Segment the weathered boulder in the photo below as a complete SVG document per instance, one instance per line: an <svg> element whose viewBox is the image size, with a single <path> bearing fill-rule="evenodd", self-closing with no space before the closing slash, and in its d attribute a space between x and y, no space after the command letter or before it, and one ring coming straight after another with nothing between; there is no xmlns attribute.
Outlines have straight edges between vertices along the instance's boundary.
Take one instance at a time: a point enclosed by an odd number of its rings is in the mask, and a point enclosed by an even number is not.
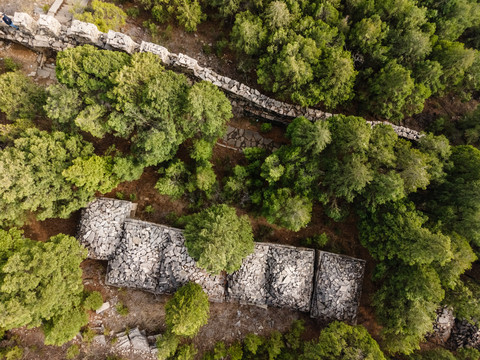
<svg viewBox="0 0 480 360"><path fill-rule="evenodd" d="M79 38L84 41L91 43L96 43L99 41L101 33L98 29L94 24L82 22L78 20L73 20L71 26L67 31L67 35L73 36L78 39Z"/></svg>
<svg viewBox="0 0 480 360"><path fill-rule="evenodd" d="M171 64L170 53L165 47L149 42L142 41L140 45L139 53L140 52L149 52L158 55L163 63L166 65L170 65Z"/></svg>
<svg viewBox="0 0 480 360"><path fill-rule="evenodd" d="M20 12L15 12L14 14L13 23L18 26L21 31L27 32L33 34L36 32L37 28L37 23L31 16L26 13Z"/></svg>
<svg viewBox="0 0 480 360"><path fill-rule="evenodd" d="M112 48L124 51L130 54L134 52L134 51L139 45L133 41L128 35L110 30L109 29L106 40L107 45L111 46Z"/></svg>
<svg viewBox="0 0 480 360"><path fill-rule="evenodd" d="M61 29L61 25L59 21L55 18L52 16L42 14L39 19L37 25L38 23L38 27L39 31L46 35L54 36L58 37L60 35Z"/></svg>

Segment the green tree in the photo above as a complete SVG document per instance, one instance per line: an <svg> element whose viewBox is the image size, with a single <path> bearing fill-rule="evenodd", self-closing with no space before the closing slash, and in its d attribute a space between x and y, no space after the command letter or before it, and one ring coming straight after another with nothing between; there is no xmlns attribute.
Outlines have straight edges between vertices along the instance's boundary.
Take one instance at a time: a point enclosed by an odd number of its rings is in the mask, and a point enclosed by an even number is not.
<svg viewBox="0 0 480 360"><path fill-rule="evenodd" d="M383 326L382 334L384 339L384 349L392 353L400 352L406 354L410 354L415 350L419 349L419 342L423 340L427 332L432 331L432 325L436 315L435 310L439 307L444 295L437 273L430 266L408 266L394 262L382 265L382 271L376 276L386 275L380 288L375 294L373 303L375 307L378 320Z"/></svg>
<svg viewBox="0 0 480 360"><path fill-rule="evenodd" d="M158 350L157 355L158 360L165 360L169 358L174 355L178 347L180 340L180 336L174 334L171 330L167 330L162 336L157 338L156 345Z"/></svg>
<svg viewBox="0 0 480 360"><path fill-rule="evenodd" d="M81 99L78 90L69 88L61 84L56 85L52 85L47 88L47 99L44 108L46 113L49 118L61 124L71 124L78 114L80 110Z"/></svg>
<svg viewBox="0 0 480 360"><path fill-rule="evenodd" d="M175 357L176 360L194 360L195 356L198 352L198 351L194 345L195 344L187 344L183 345L178 349L176 354Z"/></svg>
<svg viewBox="0 0 480 360"><path fill-rule="evenodd" d="M15 72L8 72L0 75L0 111L4 112L9 120L13 121L18 118L33 119L39 112L39 107L45 102L45 91L34 83L31 79L27 78L22 72L17 71Z"/></svg>
<svg viewBox="0 0 480 360"><path fill-rule="evenodd" d="M405 200L384 205L373 211L366 211L360 214L362 220L360 224L360 241L369 251L374 258L380 260L400 258L404 263L411 265L416 264L430 264L435 261L442 265L451 260L452 256L450 238L439 232L435 233L423 226L427 220L425 215L416 210L413 203Z"/></svg>
<svg viewBox="0 0 480 360"><path fill-rule="evenodd" d="M206 17L202 12L201 6L197 0L176 0L175 2L177 7L176 12L176 17L180 25L184 27L187 32L193 32L197 30L197 25L201 23Z"/></svg>
<svg viewBox="0 0 480 360"><path fill-rule="evenodd" d="M85 191L93 193L97 191L101 193L107 193L114 189L119 184L119 180L112 174L113 162L111 157L104 157L96 155L93 155L86 159L79 158L73 159L73 164L67 169L63 170L62 174L65 178L76 186L84 189Z"/></svg>
<svg viewBox="0 0 480 360"><path fill-rule="evenodd" d="M465 49L463 44L459 42L453 42L445 40L441 40L434 46L432 53L432 59L438 62L442 66L443 74L441 77L442 84L442 88L447 91L451 90L463 80L466 71L474 64L476 52L472 49Z"/></svg>
<svg viewBox="0 0 480 360"><path fill-rule="evenodd" d="M250 11L246 11L238 14L235 18L235 22L230 35L233 47L239 52L242 52L248 55L256 55L261 51L265 43L267 36L267 30L263 28L263 23L260 17L255 17Z"/></svg>
<svg viewBox="0 0 480 360"><path fill-rule="evenodd" d="M318 340L306 343L304 353L300 358L302 360L313 360L317 359L328 360L351 360L357 358L360 353L363 359L379 360L386 360L376 341L370 335L364 327L360 325L356 326L351 326L341 322L333 322L321 332Z"/></svg>
<svg viewBox="0 0 480 360"><path fill-rule="evenodd" d="M229 274L240 268L243 259L248 255L253 252L254 248L252 229L249 220L247 216L237 216L235 209L226 205L215 205L196 214L188 217L187 223L184 233L186 246L190 255L197 261L197 265L202 268L213 274L217 274L224 270Z"/></svg>
<svg viewBox="0 0 480 360"><path fill-rule="evenodd" d="M172 333L178 336L183 336L192 337L197 334L201 327L207 324L209 315L209 306L208 297L200 285L190 282L180 288L168 302L165 307L165 319L167 327Z"/></svg>
<svg viewBox="0 0 480 360"><path fill-rule="evenodd" d="M288 125L286 134L291 140L293 146L301 146L303 150L311 153L313 155L319 155L331 141L331 134L326 121L317 121L313 123L305 118L303 116L295 119Z"/></svg>
<svg viewBox="0 0 480 360"><path fill-rule="evenodd" d="M447 169L445 181L430 187L425 200L428 213L438 221L441 221L443 228L448 231L455 232L465 237L468 242L480 246L480 229L478 221L478 217L480 214L480 150L468 145L453 147L451 155L449 159L453 165Z"/></svg>
<svg viewBox="0 0 480 360"><path fill-rule="evenodd" d="M185 163L178 159L164 169L160 168L159 173L163 176L156 183L155 187L161 194L170 196L177 199L184 195L186 191L186 187L190 173L187 169Z"/></svg>
<svg viewBox="0 0 480 360"><path fill-rule="evenodd" d="M394 60L392 60L368 81L371 104L369 106L373 112L388 119L399 120L405 115L410 115L422 111L425 98L422 94L417 95L414 81L411 77L411 71L406 69Z"/></svg>
<svg viewBox="0 0 480 360"><path fill-rule="evenodd" d="M312 207L312 202L307 198L296 195L295 196L289 188L281 188L275 191L264 193L264 201L262 211L265 216L270 223L277 224L293 231L297 231L307 226L311 219Z"/></svg>
<svg viewBox="0 0 480 360"><path fill-rule="evenodd" d="M0 151L0 224L4 225L13 224L22 224L29 213L34 213L39 220L54 217L67 218L73 212L86 205L93 197L94 193L82 188L74 188L71 183L66 180L62 174L64 170L70 167L76 158L86 158L93 155L93 146L83 141L80 137L67 135L61 132L49 133L35 129L28 129L21 137L15 140L13 145Z"/></svg>
<svg viewBox="0 0 480 360"><path fill-rule="evenodd" d="M186 117L182 124L184 132L189 137L197 135L208 141L215 141L225 133L226 129L226 124L232 116L231 110L232 110L230 102L220 90L210 82L203 81L194 84L190 89L188 93L186 108Z"/></svg>
<svg viewBox="0 0 480 360"><path fill-rule="evenodd" d="M114 4L100 1L98 0L93 0L91 4L91 11L85 11L82 13L74 15L76 19L86 22L95 24L100 31L105 33L111 30L118 31L121 26L125 25L125 21L127 17L126 13L120 8Z"/></svg>
<svg viewBox="0 0 480 360"><path fill-rule="evenodd" d="M61 234L52 237L46 242L34 241L24 237L21 231L12 227L9 231L0 230L0 275L3 280L0 289L0 312L4 315L0 316L0 327L7 330L23 326L34 327L43 326L46 344L60 345L72 339L86 323L88 319L82 307L83 296L82 273L80 263L87 257L87 251L79 245L78 241L73 237Z"/></svg>

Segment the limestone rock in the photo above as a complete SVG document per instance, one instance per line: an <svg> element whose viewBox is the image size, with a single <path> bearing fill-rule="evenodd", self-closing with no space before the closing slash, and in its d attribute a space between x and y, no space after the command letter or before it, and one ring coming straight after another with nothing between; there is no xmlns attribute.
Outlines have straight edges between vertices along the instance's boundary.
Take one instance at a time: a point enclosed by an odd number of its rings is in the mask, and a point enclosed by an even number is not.
<svg viewBox="0 0 480 360"><path fill-rule="evenodd" d="M42 14L39 19L38 22L38 29L46 35L54 36L58 37L60 35L61 29L61 25L59 21L52 16Z"/></svg>
<svg viewBox="0 0 480 360"><path fill-rule="evenodd" d="M109 30L107 35L106 42L108 45L115 49L118 49L126 52L130 54L137 48L138 44L133 41L128 35L110 30Z"/></svg>
<svg viewBox="0 0 480 360"><path fill-rule="evenodd" d="M71 27L67 31L67 35L74 36L82 40L93 44L98 42L101 34L102 34L94 24L82 22L78 20L73 20Z"/></svg>
<svg viewBox="0 0 480 360"><path fill-rule="evenodd" d="M18 26L20 30L28 33L33 34L36 32L37 28L37 24L35 20L29 15L27 13L19 12L15 12L14 14L13 23Z"/></svg>

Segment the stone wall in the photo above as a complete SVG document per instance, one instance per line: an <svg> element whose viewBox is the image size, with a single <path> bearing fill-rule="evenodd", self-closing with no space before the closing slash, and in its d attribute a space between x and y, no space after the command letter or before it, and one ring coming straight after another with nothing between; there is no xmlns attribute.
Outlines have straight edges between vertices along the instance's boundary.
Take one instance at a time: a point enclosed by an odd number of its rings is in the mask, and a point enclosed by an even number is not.
<svg viewBox="0 0 480 360"><path fill-rule="evenodd" d="M310 311L312 317L343 320L355 322L363 276L364 261L331 253L318 252L319 264L314 281L316 251L311 249L268 243L256 243L254 252L245 259L240 269L230 275L222 274L213 276L196 266L195 260L188 255L182 230L140 220L128 218L136 206L127 201L104 198L99 198L82 211L78 238L89 250L89 257L95 259L108 259L106 285L137 288L159 294L172 293L187 282L192 281L200 284L211 300L221 302L228 300L253 305L283 307L306 312Z"/></svg>
<svg viewBox="0 0 480 360"><path fill-rule="evenodd" d="M314 285L315 286L312 301L311 316L332 320L339 320L348 321L352 323L356 323L357 310L361 294L365 265L365 261L351 257L320 251L317 254L317 267Z"/></svg>
<svg viewBox="0 0 480 360"><path fill-rule="evenodd" d="M228 276L227 288L228 299L247 304L276 306L277 307L285 307L306 312L310 311L310 300L313 289L313 281L315 252L313 249L299 248L289 246L267 243L255 243L255 252L247 257L239 270Z"/></svg>
<svg viewBox="0 0 480 360"><path fill-rule="evenodd" d="M21 29L17 31L4 24L0 26L0 38L7 39L37 50L48 48L58 51L84 44L91 44L103 49L124 51L128 53L138 52L150 52L158 55L164 64L174 69L188 74L198 79L208 81L225 91L230 98L234 107L239 108L248 114L260 117L268 120L288 124L294 117L303 116L313 121L325 119L333 115L320 110L284 103L262 94L257 90L249 87L237 81L221 75L208 68L200 66L196 60L184 54L175 54L168 51L165 47L152 43L143 41L139 44L134 41L127 35L118 32L110 31L106 34L99 31L95 25L74 20L69 28L62 26L58 20L48 15L41 15L38 22L32 19L28 14L16 12L13 17L13 22ZM421 135L416 131L404 127L392 125L398 135L416 141ZM371 122L372 126L378 122Z"/></svg>
<svg viewBox="0 0 480 360"><path fill-rule="evenodd" d="M77 233L77 239L87 248L89 257L94 259L107 260L113 256L123 234L123 225L126 219L134 214L137 204L127 201L105 198L98 198L86 208L82 210L82 214Z"/></svg>

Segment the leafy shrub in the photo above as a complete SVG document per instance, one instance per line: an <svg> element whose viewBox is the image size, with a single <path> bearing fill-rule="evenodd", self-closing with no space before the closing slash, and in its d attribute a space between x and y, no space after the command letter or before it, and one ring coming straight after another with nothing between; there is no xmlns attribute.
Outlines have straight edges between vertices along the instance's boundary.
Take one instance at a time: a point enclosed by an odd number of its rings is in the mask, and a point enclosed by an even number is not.
<svg viewBox="0 0 480 360"><path fill-rule="evenodd" d="M127 15L122 9L111 3L108 3L97 0L93 0L91 4L92 12L88 11L84 11L83 13L74 15L77 20L78 20L95 24L100 32L108 32L108 30L112 30L117 31L120 27L124 25Z"/></svg>
<svg viewBox="0 0 480 360"><path fill-rule="evenodd" d="M174 359L177 360L193 360L198 352L199 351L195 348L194 344L187 344L183 345L178 349Z"/></svg>
<svg viewBox="0 0 480 360"><path fill-rule="evenodd" d="M158 350L157 355L158 360L165 360L171 356L175 353L179 344L180 337L169 330L161 336L157 338L156 346Z"/></svg>
<svg viewBox="0 0 480 360"><path fill-rule="evenodd" d="M71 360L76 358L80 353L80 349L78 345L76 344L72 344L67 350L66 355L66 359Z"/></svg>
<svg viewBox="0 0 480 360"><path fill-rule="evenodd" d="M131 17L133 18L137 18L140 14L140 9L135 6L132 6L126 10L126 14Z"/></svg>
<svg viewBox="0 0 480 360"><path fill-rule="evenodd" d="M127 316L129 314L129 310L128 307L121 302L118 302L116 306L116 311L122 316Z"/></svg>
<svg viewBox="0 0 480 360"><path fill-rule="evenodd" d="M274 126L270 123L262 123L260 131L263 133L267 133L271 131L273 127Z"/></svg>
<svg viewBox="0 0 480 360"><path fill-rule="evenodd" d="M96 334L95 333L91 328L87 327L82 333L83 341L88 344L92 344L91 343Z"/></svg>
<svg viewBox="0 0 480 360"><path fill-rule="evenodd" d="M258 335L251 333L247 334L244 340L244 345L246 350L254 355L256 355L258 348L263 345L264 341L264 339Z"/></svg>
<svg viewBox="0 0 480 360"><path fill-rule="evenodd" d="M19 71L9 72L0 75L0 111L4 112L9 120L14 120L17 118L33 119L45 101L45 92L42 88L38 86L29 78Z"/></svg>
<svg viewBox="0 0 480 360"><path fill-rule="evenodd" d="M208 322L209 312L209 306L208 297L200 285L190 282L176 291L174 295L167 303L165 307L165 321L169 330L175 335L191 337L195 335L200 329L204 325Z"/></svg>
<svg viewBox="0 0 480 360"><path fill-rule="evenodd" d="M13 72L19 70L21 67L21 65L15 62L12 58L8 57L5 57L3 60L4 67L6 72Z"/></svg>
<svg viewBox="0 0 480 360"><path fill-rule="evenodd" d="M85 309L90 310L96 310L100 308L102 306L103 302L103 298L100 292L94 291L88 294L85 299L83 305Z"/></svg>
<svg viewBox="0 0 480 360"><path fill-rule="evenodd" d="M311 237L305 239L304 242L305 246L310 246L319 249L323 248L328 242L329 240L326 234L322 233L323 234L318 234Z"/></svg>
<svg viewBox="0 0 480 360"><path fill-rule="evenodd" d="M25 351L21 348L17 346L12 346L14 347L8 347L4 349L0 349L0 359L5 360L20 360L23 356L23 352Z"/></svg>

